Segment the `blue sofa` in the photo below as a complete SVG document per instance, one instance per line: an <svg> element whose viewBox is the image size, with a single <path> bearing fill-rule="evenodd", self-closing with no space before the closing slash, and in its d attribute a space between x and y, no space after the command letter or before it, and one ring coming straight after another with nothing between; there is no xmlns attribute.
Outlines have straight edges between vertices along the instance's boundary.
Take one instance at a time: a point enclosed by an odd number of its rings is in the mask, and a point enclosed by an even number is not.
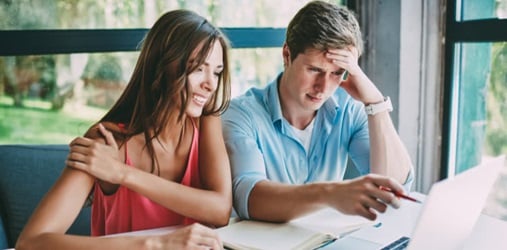
<svg viewBox="0 0 507 250"><path fill-rule="evenodd" d="M0 249L9 248L13 248L20 233L35 208L41 199L60 175L69 150L67 145L0 145ZM90 207L84 207L68 233L80 235L90 235Z"/></svg>

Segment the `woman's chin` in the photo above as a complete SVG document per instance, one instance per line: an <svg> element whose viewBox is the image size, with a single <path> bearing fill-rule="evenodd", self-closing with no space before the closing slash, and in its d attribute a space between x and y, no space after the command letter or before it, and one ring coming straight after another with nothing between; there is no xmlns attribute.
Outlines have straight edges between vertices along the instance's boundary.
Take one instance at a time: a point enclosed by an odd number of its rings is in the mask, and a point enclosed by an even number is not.
<svg viewBox="0 0 507 250"><path fill-rule="evenodd" d="M202 114L202 110L203 112L202 108L196 109L198 108L193 108L195 109L191 109L187 110L186 114L190 117L195 118L200 117Z"/></svg>

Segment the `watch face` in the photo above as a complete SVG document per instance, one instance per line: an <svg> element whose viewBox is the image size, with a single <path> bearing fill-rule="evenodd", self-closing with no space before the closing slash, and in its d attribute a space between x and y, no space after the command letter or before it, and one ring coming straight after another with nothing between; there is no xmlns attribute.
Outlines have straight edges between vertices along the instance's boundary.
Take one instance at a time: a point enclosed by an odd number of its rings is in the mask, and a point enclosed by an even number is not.
<svg viewBox="0 0 507 250"><path fill-rule="evenodd" d="M365 107L366 112L368 115L372 114L373 110L371 106L372 105L369 105Z"/></svg>

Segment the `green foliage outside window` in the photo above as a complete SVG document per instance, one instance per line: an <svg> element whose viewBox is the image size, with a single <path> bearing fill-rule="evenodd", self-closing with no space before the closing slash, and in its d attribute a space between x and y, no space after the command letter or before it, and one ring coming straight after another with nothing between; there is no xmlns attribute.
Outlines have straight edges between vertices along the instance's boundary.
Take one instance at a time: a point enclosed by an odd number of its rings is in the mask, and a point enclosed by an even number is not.
<svg viewBox="0 0 507 250"><path fill-rule="evenodd" d="M492 59L491 72L488 89L487 107L487 119L488 123L486 131L486 152L491 155L498 155L503 154L507 155L507 71L505 70L507 66L507 42L495 43L492 47Z"/></svg>
<svg viewBox="0 0 507 250"><path fill-rule="evenodd" d="M69 143L70 139L83 134L88 126L101 117L119 96L129 78L137 58L138 52L117 52L115 53L95 53L0 57L0 143ZM161 14L169 10L181 8L190 9L204 16L217 26L222 27L286 27L290 19L300 7L310 0L254 0L134 0L124 1L106 0L102 1L90 0L54 0L46 1L34 0L0 1L0 29L6 30L83 29L112 29L149 28ZM274 78L282 68L281 48L250 48L248 49L233 49L231 53L232 83L233 96L239 95L252 86L262 86ZM340 3L340 0L330 1Z"/></svg>

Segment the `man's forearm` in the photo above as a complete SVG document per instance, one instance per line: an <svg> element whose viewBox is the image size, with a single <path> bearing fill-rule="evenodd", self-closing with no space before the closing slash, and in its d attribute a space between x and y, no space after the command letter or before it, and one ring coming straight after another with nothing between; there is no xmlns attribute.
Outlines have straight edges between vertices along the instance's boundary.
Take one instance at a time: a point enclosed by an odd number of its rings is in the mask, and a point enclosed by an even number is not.
<svg viewBox="0 0 507 250"><path fill-rule="evenodd" d="M368 116L368 123L370 139L370 160L371 172L379 174L386 175L395 179L401 183L405 182L412 165L410 157L393 124L388 112L384 111L377 114Z"/></svg>
<svg viewBox="0 0 507 250"><path fill-rule="evenodd" d="M249 206L248 204L250 218L252 219L275 222L285 222L298 217L302 216L325 206L321 195L325 194L323 185L317 184L293 185L277 183L269 181L262 181L257 183L251 192L249 198Z"/></svg>

